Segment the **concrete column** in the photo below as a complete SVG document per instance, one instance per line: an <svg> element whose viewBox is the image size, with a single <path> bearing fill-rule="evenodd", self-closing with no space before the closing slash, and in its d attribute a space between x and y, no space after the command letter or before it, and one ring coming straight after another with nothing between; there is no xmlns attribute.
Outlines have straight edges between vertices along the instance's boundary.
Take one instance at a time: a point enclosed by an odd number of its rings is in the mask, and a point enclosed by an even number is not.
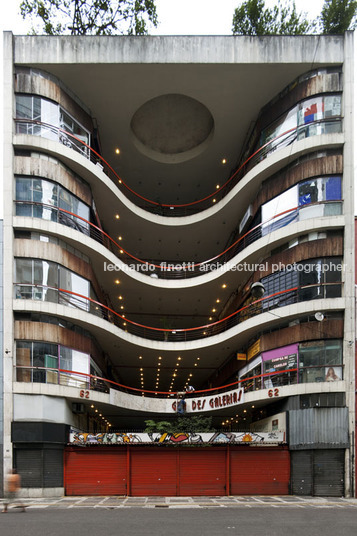
<svg viewBox="0 0 357 536"><path fill-rule="evenodd" d="M355 345L355 290L354 221L354 123L354 40L353 32L345 32L345 56L343 69L344 85L344 92L343 96L344 108L343 112L344 118L344 132L345 136L344 149L343 190L345 225L344 270L343 274L344 280L345 314L343 349L344 355L344 370L346 386L346 402L349 412L349 426L350 448L346 453L345 494L349 496L354 493L355 486L354 477L354 464L353 441L355 426Z"/></svg>
<svg viewBox="0 0 357 536"><path fill-rule="evenodd" d="M12 226L13 212L14 187L13 164L13 150L12 141L13 135L14 99L13 82L14 78L13 65L13 36L11 32L4 32L3 50L4 54L4 77L3 96L4 100L3 133L4 140L3 155L3 198L4 208L3 243L4 265L3 273L4 293L4 308L3 327L4 333L3 346L4 350L3 359L3 405L4 417L3 440L3 469L5 475L12 466L11 424L13 412L13 402L12 391L14 351L13 328L14 324L12 307L13 295L13 230Z"/></svg>

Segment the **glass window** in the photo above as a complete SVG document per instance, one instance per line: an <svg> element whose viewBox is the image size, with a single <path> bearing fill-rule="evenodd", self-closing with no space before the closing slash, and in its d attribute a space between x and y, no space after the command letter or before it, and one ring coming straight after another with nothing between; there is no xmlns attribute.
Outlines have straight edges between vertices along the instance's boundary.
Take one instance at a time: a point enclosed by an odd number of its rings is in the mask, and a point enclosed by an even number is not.
<svg viewBox="0 0 357 536"><path fill-rule="evenodd" d="M299 377L301 382L311 382L334 381L340 380L343 376L342 359L342 340L326 340L324 341L315 341L300 343L299 348Z"/></svg>

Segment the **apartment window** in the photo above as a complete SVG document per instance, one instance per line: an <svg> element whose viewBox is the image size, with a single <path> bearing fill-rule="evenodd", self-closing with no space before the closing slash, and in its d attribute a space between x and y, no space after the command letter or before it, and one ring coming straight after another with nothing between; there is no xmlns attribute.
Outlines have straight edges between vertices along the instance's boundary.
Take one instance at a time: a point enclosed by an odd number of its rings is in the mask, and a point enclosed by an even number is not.
<svg viewBox="0 0 357 536"><path fill-rule="evenodd" d="M304 382L326 382L337 381L343 379L342 354L342 340L326 340L322 341L311 341L299 344L299 381Z"/></svg>
<svg viewBox="0 0 357 536"><path fill-rule="evenodd" d="M21 216L27 216L39 218L51 221L58 221L63 224L81 231L89 235L90 207L62 186L47 180L39 178L21 177L16 177L16 215ZM54 210L58 207L68 212ZM77 215L85 220L76 218Z"/></svg>
<svg viewBox="0 0 357 536"><path fill-rule="evenodd" d="M60 142L77 150L89 158L89 150L81 141L90 146L90 133L83 126L58 104L42 97L30 95L17 94L16 97L16 118L30 121L28 122L17 122L17 133L38 135L42 137ZM69 137L67 133L75 135ZM37 124L33 121L36 121L42 124Z"/></svg>
<svg viewBox="0 0 357 536"><path fill-rule="evenodd" d="M37 259L17 258L15 261L15 279L16 283L15 292L17 299L29 299L62 303L66 305L83 309L87 311L91 308L87 298L91 297L96 300L98 300L88 280L66 268L51 261ZM59 288L69 291L59 294L58 289ZM72 294L72 292L81 296Z"/></svg>
<svg viewBox="0 0 357 536"><path fill-rule="evenodd" d="M43 383L60 383L61 385L76 386L82 386L87 384L88 380L87 374L89 374L91 358L90 355L64 346L46 342L16 341L16 353L17 381Z"/></svg>

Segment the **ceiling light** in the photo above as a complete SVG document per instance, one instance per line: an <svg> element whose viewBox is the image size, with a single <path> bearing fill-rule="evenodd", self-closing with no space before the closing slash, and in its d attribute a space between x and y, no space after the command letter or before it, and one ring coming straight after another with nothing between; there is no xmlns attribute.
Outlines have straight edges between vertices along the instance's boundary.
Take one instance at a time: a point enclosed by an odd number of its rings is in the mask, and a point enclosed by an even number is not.
<svg viewBox="0 0 357 536"><path fill-rule="evenodd" d="M116 147L115 152L118 156L120 154L120 150L121 149L117 148Z"/></svg>
<svg viewBox="0 0 357 536"><path fill-rule="evenodd" d="M142 356L139 356L139 359L142 359Z"/></svg>
<svg viewBox="0 0 357 536"><path fill-rule="evenodd" d="M120 253L123 254L123 250L121 248Z"/></svg>
<svg viewBox="0 0 357 536"><path fill-rule="evenodd" d="M115 280L115 284L120 284L120 280L116 279L118 280Z"/></svg>
<svg viewBox="0 0 357 536"><path fill-rule="evenodd" d="M116 214L115 217L116 219L120 219L120 215L118 214Z"/></svg>
<svg viewBox="0 0 357 536"><path fill-rule="evenodd" d="M197 363L195 363L194 366L197 366Z"/></svg>
<svg viewBox="0 0 357 536"><path fill-rule="evenodd" d="M121 295L117 298L120 300L124 299L123 298Z"/></svg>
<svg viewBox="0 0 357 536"><path fill-rule="evenodd" d="M226 284L223 284L222 287L223 288L225 289L227 286Z"/></svg>
<svg viewBox="0 0 357 536"><path fill-rule="evenodd" d="M214 204L216 201L215 197L212 201Z"/></svg>
<svg viewBox="0 0 357 536"><path fill-rule="evenodd" d="M227 163L227 162L226 158L223 158L221 162L222 162L223 165Z"/></svg>
<svg viewBox="0 0 357 536"><path fill-rule="evenodd" d="M120 178L118 182L120 183L118 184L122 184L122 180Z"/></svg>
<svg viewBox="0 0 357 536"><path fill-rule="evenodd" d="M121 241L122 240L122 236L118 236L118 240Z"/></svg>
<svg viewBox="0 0 357 536"><path fill-rule="evenodd" d="M163 358L160 356L157 358L160 360Z"/></svg>
<svg viewBox="0 0 357 536"><path fill-rule="evenodd" d="M220 185L218 183L216 186L216 189L219 189Z"/></svg>
<svg viewBox="0 0 357 536"><path fill-rule="evenodd" d="M209 317L209 321L212 321L213 319L213 317Z"/></svg>
<svg viewBox="0 0 357 536"><path fill-rule="evenodd" d="M218 299L217 298L216 303L220 303L220 299Z"/></svg>
<svg viewBox="0 0 357 536"><path fill-rule="evenodd" d="M123 310L124 308L124 306L121 306L120 309Z"/></svg>
<svg viewBox="0 0 357 536"><path fill-rule="evenodd" d="M182 358L180 356L176 359L181 360Z"/></svg>
<svg viewBox="0 0 357 536"><path fill-rule="evenodd" d="M216 309L214 308L213 307L212 312L216 312Z"/></svg>

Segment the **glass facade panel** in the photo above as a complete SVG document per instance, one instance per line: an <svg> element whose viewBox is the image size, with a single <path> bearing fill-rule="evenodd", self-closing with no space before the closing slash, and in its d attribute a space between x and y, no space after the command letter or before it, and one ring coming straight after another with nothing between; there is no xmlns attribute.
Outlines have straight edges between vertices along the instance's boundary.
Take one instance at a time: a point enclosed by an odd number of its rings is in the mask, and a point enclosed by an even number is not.
<svg viewBox="0 0 357 536"><path fill-rule="evenodd" d="M66 145L82 153L88 158L89 156L89 148L82 144L81 141L90 146L90 133L77 121L73 118L56 103L48 99L37 96L18 94L16 97L16 118L21 119L26 119L30 121L37 121L43 124L27 123L17 123L17 132L19 133L39 135L45 138L61 142ZM78 140L58 130L58 127L74 135Z"/></svg>

